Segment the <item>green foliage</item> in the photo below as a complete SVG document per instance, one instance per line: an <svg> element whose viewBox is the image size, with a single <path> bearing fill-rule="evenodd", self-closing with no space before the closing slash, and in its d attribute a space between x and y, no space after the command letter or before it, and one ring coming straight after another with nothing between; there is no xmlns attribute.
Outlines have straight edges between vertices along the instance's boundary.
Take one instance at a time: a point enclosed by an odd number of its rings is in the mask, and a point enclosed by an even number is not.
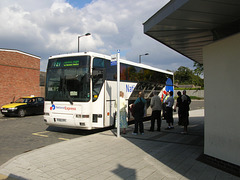
<svg viewBox="0 0 240 180"><path fill-rule="evenodd" d="M192 82L191 77L193 74L192 72L188 67L180 66L176 72L174 73L175 81L176 82L180 84L180 83L183 84L191 84Z"/></svg>
<svg viewBox="0 0 240 180"><path fill-rule="evenodd" d="M203 100L204 98L194 96L190 96L191 100L195 99L196 100Z"/></svg>
<svg viewBox="0 0 240 180"><path fill-rule="evenodd" d="M188 96L192 99L190 100L204 100L204 98L195 96ZM174 98L176 101L177 97L177 96L175 96Z"/></svg>
<svg viewBox="0 0 240 180"><path fill-rule="evenodd" d="M174 90L204 90L204 87L198 88L184 88L174 87Z"/></svg>
<svg viewBox="0 0 240 180"><path fill-rule="evenodd" d="M203 64L202 64L195 62L193 66L195 69L194 70L194 74L196 74L198 76L203 76L204 68L203 69Z"/></svg>
<svg viewBox="0 0 240 180"><path fill-rule="evenodd" d="M175 83L177 83L183 85L192 84L196 86L199 86L204 87L204 80L194 73L194 71L190 70L188 67L180 66L176 72L174 74Z"/></svg>

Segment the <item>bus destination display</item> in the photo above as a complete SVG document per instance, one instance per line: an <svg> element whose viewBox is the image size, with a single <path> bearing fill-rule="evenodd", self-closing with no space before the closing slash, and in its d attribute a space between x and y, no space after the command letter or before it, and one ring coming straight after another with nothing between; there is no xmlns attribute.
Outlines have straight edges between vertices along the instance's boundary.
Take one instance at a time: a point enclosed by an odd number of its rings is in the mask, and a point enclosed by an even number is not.
<svg viewBox="0 0 240 180"><path fill-rule="evenodd" d="M58 61L54 61L52 64L53 69L54 68L61 67L70 67L79 66L79 60L64 60L66 61L60 60L56 60Z"/></svg>

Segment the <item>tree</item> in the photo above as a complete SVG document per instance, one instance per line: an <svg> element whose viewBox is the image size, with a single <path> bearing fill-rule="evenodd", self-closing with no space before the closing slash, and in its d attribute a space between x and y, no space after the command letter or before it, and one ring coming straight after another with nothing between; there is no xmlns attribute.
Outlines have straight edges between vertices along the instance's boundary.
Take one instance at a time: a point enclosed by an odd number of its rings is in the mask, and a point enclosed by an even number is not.
<svg viewBox="0 0 240 180"><path fill-rule="evenodd" d="M203 76L204 75L204 71L203 64L201 64L197 62L195 62L193 66L195 69L194 70L194 74L196 74L198 76Z"/></svg>
<svg viewBox="0 0 240 180"><path fill-rule="evenodd" d="M188 67L180 66L176 72L174 74L175 82L179 84L185 85L188 84L192 84L196 86L199 86L204 87L204 80L194 73L194 71L190 70Z"/></svg>
<svg viewBox="0 0 240 180"><path fill-rule="evenodd" d="M174 73L175 81L176 82L180 84L192 84L192 79L193 73L188 67L180 66L176 72Z"/></svg>

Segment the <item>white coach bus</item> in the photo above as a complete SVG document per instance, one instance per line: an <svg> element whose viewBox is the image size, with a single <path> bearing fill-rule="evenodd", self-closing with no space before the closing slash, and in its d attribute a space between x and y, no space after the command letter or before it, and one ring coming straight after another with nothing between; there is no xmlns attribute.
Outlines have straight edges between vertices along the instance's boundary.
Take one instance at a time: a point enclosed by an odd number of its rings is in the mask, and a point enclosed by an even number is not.
<svg viewBox="0 0 240 180"><path fill-rule="evenodd" d="M114 117L115 109L114 104L117 97L117 67L111 61L111 57L106 55L90 52L84 52L82 53L77 53L52 56L49 58L47 70L45 95L44 118L45 123L50 126L54 126L92 130L90 129L102 128L114 125ZM120 59L120 90L124 92L125 98L128 105L134 102L138 96L139 91L143 91L149 106L150 99L154 89L160 93L165 87L167 79L173 81L173 73L155 68L142 64ZM130 112L128 118L131 119Z"/></svg>

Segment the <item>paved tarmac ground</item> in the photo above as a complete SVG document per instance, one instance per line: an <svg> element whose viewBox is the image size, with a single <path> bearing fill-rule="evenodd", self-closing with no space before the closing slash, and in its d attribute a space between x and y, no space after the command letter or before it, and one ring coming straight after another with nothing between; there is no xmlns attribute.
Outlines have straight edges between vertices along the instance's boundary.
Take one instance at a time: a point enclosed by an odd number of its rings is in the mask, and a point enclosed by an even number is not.
<svg viewBox="0 0 240 180"><path fill-rule="evenodd" d="M115 180L121 179L138 180L147 179L145 180L166 179L202 179L206 180L217 179L221 180L228 179L239 179L239 178L207 165L201 162L196 160L203 152L203 139L204 109L190 111L190 116L189 135L181 135L183 128L177 125L177 117L175 114L175 128L171 130L164 130L167 125L164 119L161 132L151 132L147 131L150 127L150 121L144 122L145 135L132 135L133 125L130 125L127 130L127 134L123 135L119 138L115 137L117 133L116 129L106 131L95 134L58 143L52 145L19 155L4 164L0 168L0 179L31 179L35 180L63 179L70 180L83 179L98 180L102 179Z"/></svg>
<svg viewBox="0 0 240 180"><path fill-rule="evenodd" d="M60 142L83 136L86 136L90 134L97 133L101 131L107 130L108 129L100 129L91 131L75 129L55 127L51 126L47 126L43 121L43 115L31 116L27 116L22 118L16 117L2 117L2 119L0 114L0 143L1 141L0 150L0 166L17 155L43 147Z"/></svg>

